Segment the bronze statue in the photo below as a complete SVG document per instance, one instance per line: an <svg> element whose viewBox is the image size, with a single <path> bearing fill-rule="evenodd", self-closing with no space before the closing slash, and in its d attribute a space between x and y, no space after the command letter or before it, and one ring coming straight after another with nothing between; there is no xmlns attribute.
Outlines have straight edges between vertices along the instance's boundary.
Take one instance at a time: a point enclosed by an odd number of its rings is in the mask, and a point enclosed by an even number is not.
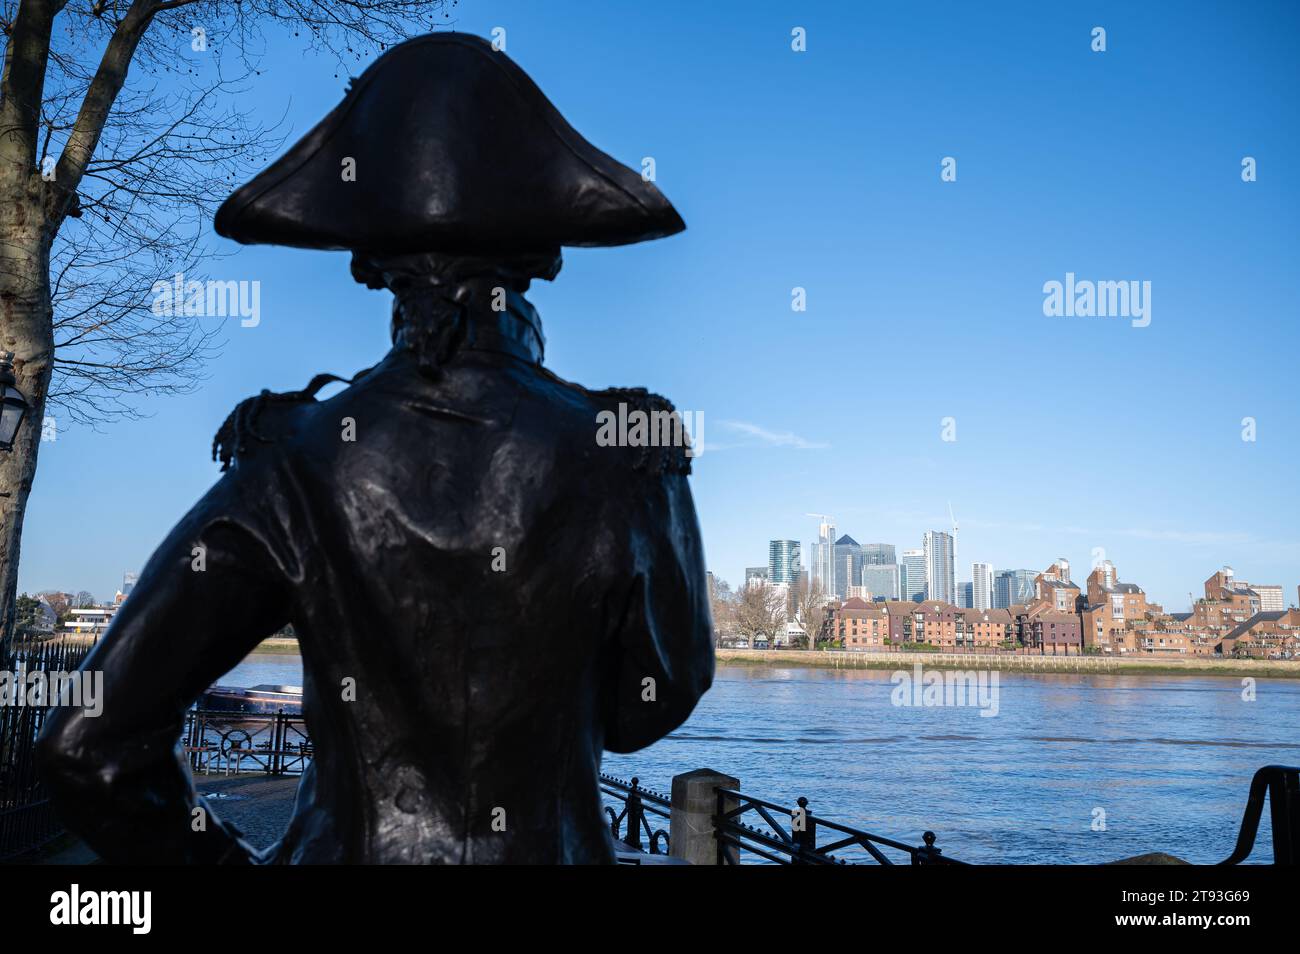
<svg viewBox="0 0 1300 954"><path fill-rule="evenodd" d="M216 215L216 231L240 242L351 250L356 280L393 291L393 347L384 359L327 401L314 398L326 375L301 392L262 395L239 404L213 442L225 473L161 544L85 667L104 672L104 714L96 720L75 709L53 709L39 748L43 773L62 818L110 863L587 863L613 860L596 784L602 750L628 752L653 743L685 720L713 677L713 637L686 447L603 447L596 439L598 414L625 406L652 412L672 411L667 401L640 390L587 391L544 370L541 322L523 295L532 280L556 276L562 245L616 245L674 234L685 226L658 189L575 133L518 65L477 37L445 33L416 38L385 53L353 83L341 105L282 157L229 198ZM261 857L203 806L177 744L185 710L267 635L291 621L299 637L304 665L304 708L316 750L284 838Z"/></svg>

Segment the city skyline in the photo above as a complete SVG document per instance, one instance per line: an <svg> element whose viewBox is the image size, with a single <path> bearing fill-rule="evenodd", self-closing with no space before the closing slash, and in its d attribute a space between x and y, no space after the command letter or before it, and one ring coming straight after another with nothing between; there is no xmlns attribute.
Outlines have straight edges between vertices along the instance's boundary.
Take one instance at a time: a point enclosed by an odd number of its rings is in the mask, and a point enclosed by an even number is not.
<svg viewBox="0 0 1300 954"><path fill-rule="evenodd" d="M1062 561L1067 574L1071 565L1086 566L1088 572L1103 570L1115 575L1115 562L1102 549L1094 550L1088 563L1077 563L1060 554L1038 565L1030 563L1004 567L988 561L972 560L969 566L969 580L956 576L957 565L940 559L938 565L947 570L947 591L940 593L932 590L929 582L933 564L925 545L932 535L952 543L952 536L944 531L927 530L921 532L922 548L900 548L891 543L860 544L847 533L839 536L834 544L843 549L851 547L859 553L867 548L898 553L898 562L890 565L897 575L897 597L873 590L866 583L866 573L874 564L859 561L857 573L846 579L833 564L835 587L824 587L827 594L841 600L848 598L848 587L864 586L876 598L915 599L906 568L909 563L925 574L923 598L976 609L1001 608L1017 602L1016 593L1024 594L1037 574L1049 572ZM822 518L819 541L811 544L814 566L804 566L799 562L800 544L796 539L769 540L769 552L776 555L778 543L782 545L781 553L794 553L794 566L815 581L819 579L820 548L828 530L837 529L827 514L809 514ZM1250 582L1250 586L1259 588L1267 610L1280 610L1300 604L1300 582L1275 580L1269 583ZM1157 599L1141 578L1126 572L1125 584L1140 586L1149 602L1163 606L1166 612L1181 612L1182 602ZM739 586L748 586L756 577L752 571L765 570L762 580L772 582L769 566L746 569ZM1190 612L1198 598L1194 589L1202 584L1198 581L1188 584L1186 608ZM1213 572L1234 570L1233 563L1221 561L1213 565ZM788 571L779 582L790 583L798 575ZM711 569L716 579L732 584L728 577ZM875 577L888 582L888 574ZM1253 582L1257 574L1248 574Z"/></svg>
<svg viewBox="0 0 1300 954"><path fill-rule="evenodd" d="M893 599L866 585L867 571L881 566L864 566L862 582L848 581L846 598L827 597L824 618L830 630L817 632L849 650L877 650L896 645L928 644L932 649L1034 651L1045 654L1132 654L1300 658L1300 609L1286 606L1281 585L1244 581L1231 566L1223 566L1202 582L1203 598L1189 592L1189 612L1177 612L1150 600L1140 584L1121 579L1118 568L1107 558L1095 563L1080 585L1069 560L1061 556L1042 571L1007 570L994 574L991 564L973 563L974 582L958 584L956 600L943 593L952 587L945 554L947 535L927 530L925 550L905 551L904 579L924 565L929 579L923 592L909 599ZM783 556L793 541L773 541L769 568L755 568L747 575L745 589L775 587L786 613L753 615L748 592L737 602L715 600L716 626L724 645L748 649L752 640L772 639L777 646L789 645L792 635L806 634L801 599L791 599L790 585L807 574ZM762 607L775 608L767 593L759 593ZM836 543L860 549L846 534ZM820 537L827 539L827 517L822 516ZM891 545L876 545L877 552L893 551ZM710 580L711 596L717 597L716 580Z"/></svg>

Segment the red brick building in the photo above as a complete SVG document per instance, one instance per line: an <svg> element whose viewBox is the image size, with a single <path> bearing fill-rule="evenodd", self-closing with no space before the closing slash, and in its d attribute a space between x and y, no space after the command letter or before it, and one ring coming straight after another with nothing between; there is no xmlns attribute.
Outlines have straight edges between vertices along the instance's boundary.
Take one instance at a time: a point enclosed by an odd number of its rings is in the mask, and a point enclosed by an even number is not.
<svg viewBox="0 0 1300 954"><path fill-rule="evenodd" d="M1254 658L1288 659L1297 657L1300 640L1300 608L1284 611L1259 612L1232 630L1223 638L1221 651L1226 655Z"/></svg>
<svg viewBox="0 0 1300 954"><path fill-rule="evenodd" d="M1074 612L1063 612L1045 608L1038 602L1017 617L1018 638L1027 649L1048 655L1063 655L1078 654L1082 652L1081 622L1078 614Z"/></svg>

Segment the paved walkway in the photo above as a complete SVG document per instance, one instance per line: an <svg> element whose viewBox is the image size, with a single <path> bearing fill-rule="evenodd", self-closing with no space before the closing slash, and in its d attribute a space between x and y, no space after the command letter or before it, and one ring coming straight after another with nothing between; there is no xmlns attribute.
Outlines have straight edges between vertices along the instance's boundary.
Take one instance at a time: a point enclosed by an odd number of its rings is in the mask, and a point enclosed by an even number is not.
<svg viewBox="0 0 1300 954"><path fill-rule="evenodd" d="M299 776L268 776L263 774L231 776L205 776L195 775L195 785L198 792L207 797L208 803L218 818L235 826L250 844L259 849L273 844L282 834L291 816L299 780Z"/></svg>
<svg viewBox="0 0 1300 954"><path fill-rule="evenodd" d="M269 776L262 774L227 776L198 774L194 777L197 792L205 796L217 817L239 829L249 843L259 849L273 844L282 834L290 819L299 780L298 776ZM99 859L86 844L69 835L64 841L56 843L37 856L29 859L28 863L48 865L81 865L98 863Z"/></svg>

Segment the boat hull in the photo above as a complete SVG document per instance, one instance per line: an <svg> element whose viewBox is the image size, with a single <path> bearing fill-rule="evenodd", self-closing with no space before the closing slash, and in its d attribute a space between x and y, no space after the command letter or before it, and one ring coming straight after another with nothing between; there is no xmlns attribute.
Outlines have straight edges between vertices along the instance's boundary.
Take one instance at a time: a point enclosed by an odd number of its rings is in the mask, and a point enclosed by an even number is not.
<svg viewBox="0 0 1300 954"><path fill-rule="evenodd" d="M213 686L199 699L199 708L208 712L254 714L274 714L282 711L289 715L300 715L302 711L302 693L298 687L279 686L273 687L258 686L250 688Z"/></svg>

